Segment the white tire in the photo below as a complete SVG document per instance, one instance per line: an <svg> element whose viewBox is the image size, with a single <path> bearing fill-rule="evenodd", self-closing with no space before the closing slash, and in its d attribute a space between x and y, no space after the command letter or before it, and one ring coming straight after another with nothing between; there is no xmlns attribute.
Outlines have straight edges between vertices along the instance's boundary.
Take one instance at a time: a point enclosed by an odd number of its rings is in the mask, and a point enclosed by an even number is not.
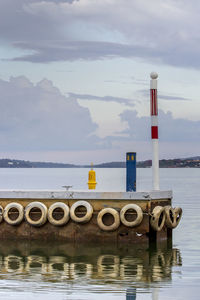
<svg viewBox="0 0 200 300"><path fill-rule="evenodd" d="M3 218L4 210L2 206L0 206L0 224L3 220Z"/></svg>
<svg viewBox="0 0 200 300"><path fill-rule="evenodd" d="M7 204L5 208L4 207L4 211L3 215L4 219L8 224L13 225L19 225L22 221L24 218L24 209L22 205L18 203L14 202ZM10 210L14 208L18 211L18 215L16 219L12 220L9 215Z"/></svg>
<svg viewBox="0 0 200 300"><path fill-rule="evenodd" d="M120 213L120 217L121 221L125 226L129 227L133 227L137 226L142 222L143 218L143 214L142 210L138 205L134 204L128 204L126 205L121 209ZM133 221L127 221L125 217L126 212L130 209L136 211L137 215L136 219Z"/></svg>
<svg viewBox="0 0 200 300"><path fill-rule="evenodd" d="M178 207L176 207L172 210L174 210L175 218L176 221L175 224L174 228L177 227L181 219L182 215L182 208Z"/></svg>
<svg viewBox="0 0 200 300"><path fill-rule="evenodd" d="M165 217L166 219L165 212L165 208L160 206L156 206L153 210L152 215L150 221L151 227L156 231L161 231L165 223Z"/></svg>
<svg viewBox="0 0 200 300"><path fill-rule="evenodd" d="M113 231L117 229L119 227L120 223L120 219L119 214L115 209L111 208L103 208L98 214L97 219L97 223L100 228L104 231ZM103 222L103 216L106 214L111 214L113 216L114 220L113 224L109 225L105 225Z"/></svg>
<svg viewBox="0 0 200 300"><path fill-rule="evenodd" d="M39 202L32 202L28 204L25 209L25 218L28 223L33 226L39 227L43 225L47 220L47 208L43 203ZM40 210L41 212L41 217L37 220L35 220L31 219L30 214L30 213L33 208L36 208Z"/></svg>
<svg viewBox="0 0 200 300"><path fill-rule="evenodd" d="M52 224L56 226L61 226L66 224L69 220L69 207L64 203L60 202L56 202L49 207L48 212L48 221ZM64 214L62 218L58 220L56 220L53 216L54 210L58 208L62 210Z"/></svg>
<svg viewBox="0 0 200 300"><path fill-rule="evenodd" d="M73 204L70 209L70 216L73 221L80 223L85 223L89 222L92 217L93 211L93 207L86 201L81 201L83 200L79 201L78 201ZM86 209L86 213L83 217L79 217L75 214L75 210L79 207L81 206L84 206Z"/></svg>
<svg viewBox="0 0 200 300"><path fill-rule="evenodd" d="M176 224L176 216L174 210L171 206L165 206L165 210L166 218L165 223L167 227L172 229L175 228Z"/></svg>

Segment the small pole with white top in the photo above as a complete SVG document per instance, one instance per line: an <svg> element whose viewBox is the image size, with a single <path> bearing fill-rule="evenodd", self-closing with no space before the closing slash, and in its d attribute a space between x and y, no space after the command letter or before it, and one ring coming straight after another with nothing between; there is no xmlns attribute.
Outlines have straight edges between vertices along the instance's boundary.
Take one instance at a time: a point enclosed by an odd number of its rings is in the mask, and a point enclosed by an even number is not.
<svg viewBox="0 0 200 300"><path fill-rule="evenodd" d="M150 82L150 97L151 117L151 134L153 150L152 164L153 180L153 189L155 190L159 190L159 157L158 138L158 113L157 94L157 81L158 75L155 71L150 74L151 79Z"/></svg>

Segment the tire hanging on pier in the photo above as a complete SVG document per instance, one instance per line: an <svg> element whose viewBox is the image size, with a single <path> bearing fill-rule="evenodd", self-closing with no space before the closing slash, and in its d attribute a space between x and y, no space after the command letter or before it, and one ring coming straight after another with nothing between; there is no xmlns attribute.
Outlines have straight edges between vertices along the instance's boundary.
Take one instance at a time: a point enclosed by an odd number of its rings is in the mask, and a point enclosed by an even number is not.
<svg viewBox="0 0 200 300"><path fill-rule="evenodd" d="M177 227L181 219L182 215L182 208L178 207L176 207L173 209L174 211L176 223L177 224L173 227L176 228Z"/></svg>
<svg viewBox="0 0 200 300"><path fill-rule="evenodd" d="M56 202L49 207L48 212L48 220L52 225L59 226L65 225L69 220L69 207L64 203L60 202ZM60 210L64 213L63 214L62 218L58 219L55 218L54 215L56 212L56 210Z"/></svg>
<svg viewBox="0 0 200 300"><path fill-rule="evenodd" d="M165 223L165 218L166 220L165 213L165 208L160 206L156 206L153 210L152 215L150 221L151 227L156 231L161 231Z"/></svg>
<svg viewBox="0 0 200 300"><path fill-rule="evenodd" d="M10 225L19 225L22 221L24 218L24 209L22 205L18 203L14 202L7 204L4 210L3 216L5 221ZM13 219L13 218L9 217L13 214L13 215L17 214L17 217Z"/></svg>
<svg viewBox="0 0 200 300"><path fill-rule="evenodd" d="M176 216L174 210L171 206L165 206L165 210L166 218L165 223L168 228L172 229L176 227Z"/></svg>
<svg viewBox="0 0 200 300"><path fill-rule="evenodd" d="M129 227L133 227L137 226L142 222L143 218L143 214L142 210L139 205L133 204L127 204L121 209L120 213L120 217L121 221L125 226ZM132 221L128 221L125 216L128 210L133 210L135 211L137 216L135 220Z"/></svg>
<svg viewBox="0 0 200 300"><path fill-rule="evenodd" d="M165 223L168 228L173 229L177 227L179 223L182 216L182 209L179 207L172 208L171 206L165 206L165 209L166 219Z"/></svg>
<svg viewBox="0 0 200 300"><path fill-rule="evenodd" d="M3 220L3 216L4 210L2 206L0 206L0 224Z"/></svg>
<svg viewBox="0 0 200 300"><path fill-rule="evenodd" d="M43 203L39 202L32 202L28 204L25 209L25 218L28 223L33 226L39 227L46 223L47 219L47 208ZM35 214L38 213L38 209L39 210L41 214L40 218L35 220L31 218L31 213L33 212L34 214L34 210L37 210L37 212L35 212Z"/></svg>
<svg viewBox="0 0 200 300"><path fill-rule="evenodd" d="M75 202L71 207L70 210L70 216L73 221L80 223L85 223L89 222L92 217L93 212L93 208L90 204L89 202L80 200L80 201ZM78 209L76 208L80 208L82 206L86 208L86 213L85 215L81 217L77 216L75 212Z"/></svg>
<svg viewBox="0 0 200 300"><path fill-rule="evenodd" d="M120 219L119 214L115 209L111 208L103 208L98 214L97 219L97 223L100 228L104 231L113 231L117 229L119 227L120 223ZM103 223L103 217L105 214L109 214L113 216L114 220L114 221L111 225L107 225Z"/></svg>

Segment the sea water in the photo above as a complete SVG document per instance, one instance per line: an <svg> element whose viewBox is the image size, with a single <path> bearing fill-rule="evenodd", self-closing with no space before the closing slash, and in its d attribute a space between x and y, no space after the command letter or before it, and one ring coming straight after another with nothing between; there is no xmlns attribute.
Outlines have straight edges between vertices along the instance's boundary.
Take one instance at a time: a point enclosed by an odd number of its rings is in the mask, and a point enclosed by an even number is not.
<svg viewBox="0 0 200 300"><path fill-rule="evenodd" d="M73 299L79 300L88 299L119 299L138 300L142 299L165 300L181 300L185 299L196 300L200 299L200 217L200 169L160 169L160 190L173 190L173 206L181 206L183 210L183 216L179 225L173 232L173 244L171 248L162 247L155 249L143 249L138 245L99 246L77 245L61 243L41 243L25 241L21 242L0 242L0 295L1 299L47 299ZM64 190L63 186L68 185L77 190L87 190L87 181L88 169L0 169L0 189L28 189L35 190L39 189ZM97 169L97 191L125 191L125 169ZM137 169L137 191L151 191L152 183L151 169Z"/></svg>

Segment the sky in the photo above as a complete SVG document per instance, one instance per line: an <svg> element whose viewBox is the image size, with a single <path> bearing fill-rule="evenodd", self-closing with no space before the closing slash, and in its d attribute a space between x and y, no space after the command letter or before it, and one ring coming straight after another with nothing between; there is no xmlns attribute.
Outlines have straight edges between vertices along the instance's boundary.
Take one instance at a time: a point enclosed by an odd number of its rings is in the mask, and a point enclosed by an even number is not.
<svg viewBox="0 0 200 300"><path fill-rule="evenodd" d="M152 159L149 83L152 70L158 73L159 139L159 154L161 159L196 156L200 154L200 30L200 1L194 0L67 0L0 0L0 158L7 158L37 161L49 161L84 164L125 160L125 154L130 151L137 152L137 160Z"/></svg>

